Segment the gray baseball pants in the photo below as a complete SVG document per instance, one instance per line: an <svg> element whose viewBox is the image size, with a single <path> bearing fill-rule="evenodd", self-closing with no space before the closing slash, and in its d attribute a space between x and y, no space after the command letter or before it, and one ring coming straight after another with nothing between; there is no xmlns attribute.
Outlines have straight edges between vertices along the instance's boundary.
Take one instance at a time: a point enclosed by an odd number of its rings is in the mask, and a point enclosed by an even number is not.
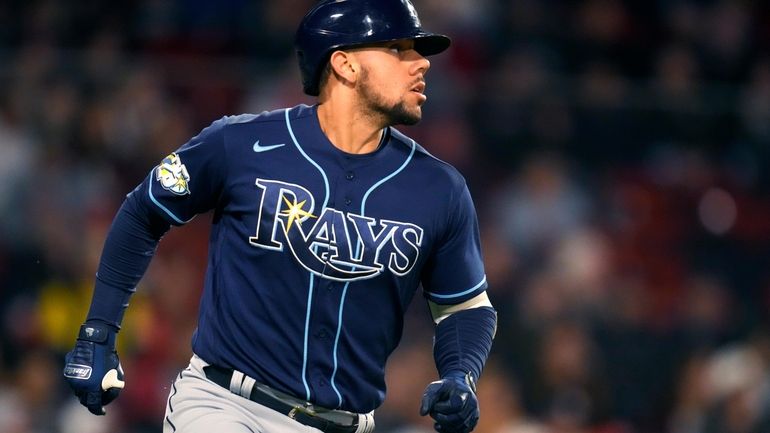
<svg viewBox="0 0 770 433"><path fill-rule="evenodd" d="M202 369L208 364L200 358L193 355L189 366L180 373L172 385L167 403L163 427L163 433L319 433L320 430L304 425L278 412L235 394L207 379Z"/></svg>

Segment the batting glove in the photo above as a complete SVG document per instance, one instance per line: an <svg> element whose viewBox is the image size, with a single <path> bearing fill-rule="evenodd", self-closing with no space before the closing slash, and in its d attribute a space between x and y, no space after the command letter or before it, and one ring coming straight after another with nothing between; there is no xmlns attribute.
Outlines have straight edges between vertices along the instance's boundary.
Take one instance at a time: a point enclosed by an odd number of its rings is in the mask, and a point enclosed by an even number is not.
<svg viewBox="0 0 770 433"><path fill-rule="evenodd" d="M64 376L82 405L86 406L90 412L96 415L102 415L106 413L104 406L113 401L124 386L123 371L114 347L116 332L114 328L103 324L93 323L86 323L81 326L75 347L65 357Z"/></svg>
<svg viewBox="0 0 770 433"><path fill-rule="evenodd" d="M444 433L468 433L474 429L479 419L479 409L478 402L475 392L475 384L471 375L457 372L447 374L443 379L430 383L423 394L420 410L422 416L429 414L435 421L434 427L437 432Z"/></svg>

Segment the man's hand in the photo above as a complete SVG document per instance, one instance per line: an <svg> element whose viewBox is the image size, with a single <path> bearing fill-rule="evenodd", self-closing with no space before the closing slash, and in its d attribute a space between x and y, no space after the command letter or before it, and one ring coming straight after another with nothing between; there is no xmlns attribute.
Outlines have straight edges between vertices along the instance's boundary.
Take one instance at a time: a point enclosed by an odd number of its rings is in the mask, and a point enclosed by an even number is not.
<svg viewBox="0 0 770 433"><path fill-rule="evenodd" d="M99 323L86 323L81 326L78 338L74 349L65 356L65 364L63 375L82 404L87 407L90 412L96 415L104 415L106 412L103 406L114 400L124 386L123 373L115 348L115 329L107 325Z"/></svg>
<svg viewBox="0 0 770 433"><path fill-rule="evenodd" d="M458 372L449 374L441 380L432 382L426 389L423 395L420 410L422 416L429 414L435 421L434 427L438 433L468 433L474 429L479 419L479 411L478 402L475 392L475 385L472 378L467 375Z"/></svg>

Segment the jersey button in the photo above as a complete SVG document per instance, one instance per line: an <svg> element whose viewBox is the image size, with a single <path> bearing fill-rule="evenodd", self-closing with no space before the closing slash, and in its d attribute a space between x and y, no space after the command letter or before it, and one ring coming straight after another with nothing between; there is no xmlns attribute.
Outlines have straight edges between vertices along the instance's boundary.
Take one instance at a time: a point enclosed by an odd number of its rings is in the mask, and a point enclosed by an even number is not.
<svg viewBox="0 0 770 433"><path fill-rule="evenodd" d="M327 334L325 330L321 330L315 334L319 338L323 339L327 337Z"/></svg>
<svg viewBox="0 0 770 433"><path fill-rule="evenodd" d="M352 171L348 171L345 176L347 180L353 180L355 177L354 173Z"/></svg>
<svg viewBox="0 0 770 433"><path fill-rule="evenodd" d="M350 205L352 202L353 201L349 198L345 198L345 200L344 201L346 205Z"/></svg>

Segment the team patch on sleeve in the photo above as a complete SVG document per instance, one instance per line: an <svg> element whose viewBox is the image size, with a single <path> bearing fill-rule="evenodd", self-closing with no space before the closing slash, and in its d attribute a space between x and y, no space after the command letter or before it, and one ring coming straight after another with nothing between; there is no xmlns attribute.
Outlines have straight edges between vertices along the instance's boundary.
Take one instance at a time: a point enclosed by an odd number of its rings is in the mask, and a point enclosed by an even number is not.
<svg viewBox="0 0 770 433"><path fill-rule="evenodd" d="M190 176L184 164L176 153L172 153L162 160L156 171L156 179L161 185L165 189L177 195L184 195L190 193L189 186Z"/></svg>

